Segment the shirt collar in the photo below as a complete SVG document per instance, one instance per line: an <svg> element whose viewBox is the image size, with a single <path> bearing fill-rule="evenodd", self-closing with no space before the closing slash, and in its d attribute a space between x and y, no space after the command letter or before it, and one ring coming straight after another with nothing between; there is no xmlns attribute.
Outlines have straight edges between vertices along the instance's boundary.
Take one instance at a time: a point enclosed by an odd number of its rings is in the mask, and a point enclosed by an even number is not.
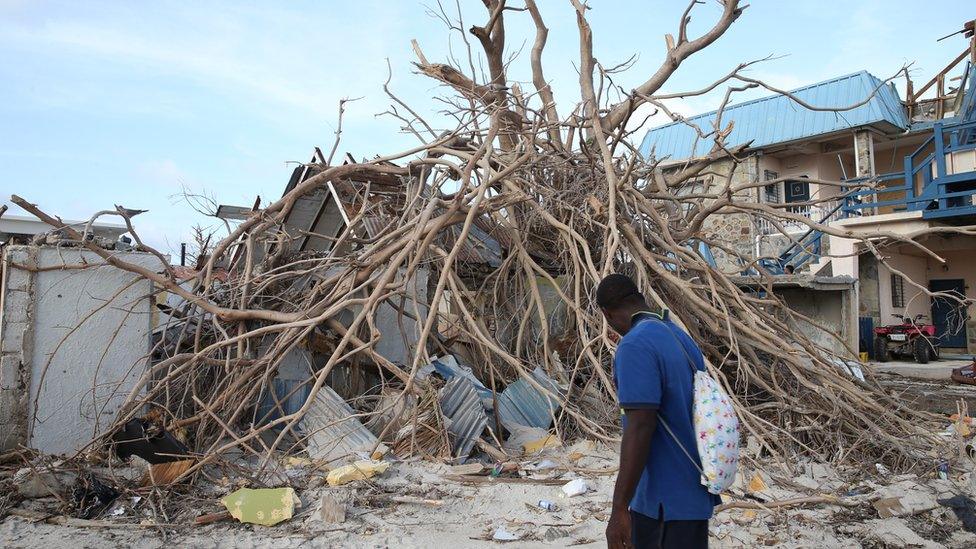
<svg viewBox="0 0 976 549"><path fill-rule="evenodd" d="M669 313L668 309L662 309L661 314L649 311L640 311L631 316L631 326L634 326L644 319L655 319L661 321L667 320L669 317Z"/></svg>

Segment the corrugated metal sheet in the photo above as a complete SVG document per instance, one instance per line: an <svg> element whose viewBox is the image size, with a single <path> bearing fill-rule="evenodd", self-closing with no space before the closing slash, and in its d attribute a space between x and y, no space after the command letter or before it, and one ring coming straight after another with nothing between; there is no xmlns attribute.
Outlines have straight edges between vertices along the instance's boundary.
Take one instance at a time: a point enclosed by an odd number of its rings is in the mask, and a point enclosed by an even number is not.
<svg viewBox="0 0 976 549"><path fill-rule="evenodd" d="M478 439L487 426L488 420L479 393L471 381L463 376L455 376L440 390L440 403L443 414L449 421L447 428L451 436L452 453L455 458L466 458L471 452Z"/></svg>
<svg viewBox="0 0 976 549"><path fill-rule="evenodd" d="M498 397L498 411L502 424L508 428L512 425L520 425L544 429L548 429L551 425L555 413L560 407L559 400L553 396L545 395L524 379L520 379L510 384L506 388ZM554 395L560 395L561 391L555 381L548 377L539 367L531 373L533 380Z"/></svg>
<svg viewBox="0 0 976 549"><path fill-rule="evenodd" d="M892 84L883 84L881 80L864 71L795 89L791 93L808 104L818 107L844 107L861 102L880 86L877 92L867 103L851 110L835 112L809 110L786 96L775 95L726 107L722 117L722 127L734 121L733 130L726 140L726 145L733 146L752 141L752 147L756 148L803 139L869 125L891 134L908 130L909 122L897 92ZM668 157L675 160L701 156L709 152L713 144L710 139L702 140L694 129L682 121L648 130L640 148L641 153L648 158L652 152L657 159ZM688 122L701 128L705 132L711 131L716 111L688 118Z"/></svg>
<svg viewBox="0 0 976 549"><path fill-rule="evenodd" d="M309 410L302 419L302 431L307 434L306 442L307 452L311 458L332 461L347 459L357 459L370 453L377 442L377 438L355 417L356 413L343 399L328 386L323 385L316 395ZM386 447L380 444L378 450L385 453Z"/></svg>
<svg viewBox="0 0 976 549"><path fill-rule="evenodd" d="M483 398L491 398L491 391L485 387L483 383L474 375L470 367L466 366L460 364L453 355L446 355L442 357L434 357L431 363L420 368L417 373L417 378L422 380L428 378L431 374L435 372L445 380L450 380L456 377L461 377L470 381Z"/></svg>

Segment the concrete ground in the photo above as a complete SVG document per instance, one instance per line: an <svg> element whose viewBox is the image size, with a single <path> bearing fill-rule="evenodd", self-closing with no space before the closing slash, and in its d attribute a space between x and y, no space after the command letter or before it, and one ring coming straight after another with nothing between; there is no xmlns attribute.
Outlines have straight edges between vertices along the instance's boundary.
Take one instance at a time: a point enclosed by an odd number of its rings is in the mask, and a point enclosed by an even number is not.
<svg viewBox="0 0 976 549"><path fill-rule="evenodd" d="M873 361L866 365L875 372L898 375L919 379L938 380L949 380L952 370L972 363L972 360L955 360L941 359L925 364L919 364L913 361L890 361L882 363Z"/></svg>

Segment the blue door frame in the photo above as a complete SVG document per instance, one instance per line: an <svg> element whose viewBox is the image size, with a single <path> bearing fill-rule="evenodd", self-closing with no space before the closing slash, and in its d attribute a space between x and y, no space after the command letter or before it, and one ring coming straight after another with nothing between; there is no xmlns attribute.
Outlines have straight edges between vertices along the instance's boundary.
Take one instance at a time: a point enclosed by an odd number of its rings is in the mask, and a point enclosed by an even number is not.
<svg viewBox="0 0 976 549"><path fill-rule="evenodd" d="M949 298L932 296L931 317L942 347L967 348L966 320L968 316L966 307ZM935 292L947 292L956 294L963 299L966 294L965 281L961 279L937 279L929 281L929 290Z"/></svg>

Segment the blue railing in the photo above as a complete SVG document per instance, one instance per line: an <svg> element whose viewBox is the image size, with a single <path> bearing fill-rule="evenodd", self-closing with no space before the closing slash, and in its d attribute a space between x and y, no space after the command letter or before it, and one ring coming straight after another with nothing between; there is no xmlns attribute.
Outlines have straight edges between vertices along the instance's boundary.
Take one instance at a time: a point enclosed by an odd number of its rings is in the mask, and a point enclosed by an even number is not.
<svg viewBox="0 0 976 549"><path fill-rule="evenodd" d="M877 213L884 208L890 208L894 211L923 211L923 217L928 218L976 214L976 207L970 197L976 194L976 171L948 174L946 167L946 156L952 153L976 149L976 142L972 142L976 127L976 120L946 125L940 122L934 124L932 136L927 139L911 154L904 157L904 171L885 174L871 178L867 177L849 180L851 187L874 180L877 188L857 190L848 194L843 209L846 216L857 213L867 214L866 210L872 210ZM902 184L894 186L882 185L887 182L901 180ZM921 173L921 184L917 194L915 184ZM935 167L935 174L933 178L933 163Z"/></svg>

